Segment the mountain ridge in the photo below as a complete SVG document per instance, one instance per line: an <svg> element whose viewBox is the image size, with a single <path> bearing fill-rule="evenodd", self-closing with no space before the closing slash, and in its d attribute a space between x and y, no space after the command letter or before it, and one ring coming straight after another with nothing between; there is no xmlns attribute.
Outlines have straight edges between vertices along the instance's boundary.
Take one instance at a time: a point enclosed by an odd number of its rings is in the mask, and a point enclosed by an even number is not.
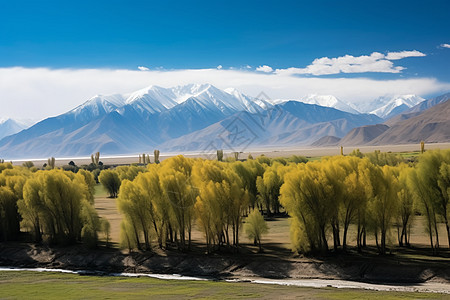
<svg viewBox="0 0 450 300"><path fill-rule="evenodd" d="M59 156L85 156L98 151L106 155L134 154L151 151L156 148L165 151L199 151L225 149L240 151L249 146L296 146L309 145L323 137L334 136L324 140L327 144L344 137L351 131L362 126L377 126L381 128L387 125L375 125L382 123L384 119L372 114L355 114L339 110L335 108L306 103L294 99L275 104L266 100L254 98L244 94L233 88L222 90L208 84L192 84L168 88L150 86L125 95L94 96L87 101L64 114L46 119L25 130L0 140L0 153L7 158L21 158ZM330 106L337 104L333 98L325 98ZM240 132L243 136L230 138Z"/></svg>

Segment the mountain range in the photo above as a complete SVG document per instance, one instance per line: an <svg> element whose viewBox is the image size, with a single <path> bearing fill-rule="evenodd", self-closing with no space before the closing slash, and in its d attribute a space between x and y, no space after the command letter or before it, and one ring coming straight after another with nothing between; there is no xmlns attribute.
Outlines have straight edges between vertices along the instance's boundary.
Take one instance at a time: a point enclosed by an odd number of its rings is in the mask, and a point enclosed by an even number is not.
<svg viewBox="0 0 450 300"><path fill-rule="evenodd" d="M348 104L332 96L311 95L300 100L269 101L248 96L235 89L221 90L209 84L191 84L170 88L150 86L127 95L116 94L107 96L97 95L72 110L58 116L45 119L30 127L0 140L0 157L10 159L87 156L97 151L105 155L133 154L151 151L156 148L166 152L194 151L199 152L213 152L217 149L242 151L247 147L305 146L313 143L322 138L329 144L336 144L356 129L374 125L378 126L380 131L389 125L376 125L385 122L383 117L411 110L408 114L418 114L413 105L422 98L414 96L393 97L377 100L379 116L374 114L359 113L356 106ZM363 135L362 142L367 143L380 135L365 134L366 129L361 129L357 135ZM374 109L373 103L363 109ZM422 104L423 108L437 103Z"/></svg>
<svg viewBox="0 0 450 300"><path fill-rule="evenodd" d="M363 126L352 129L347 135L340 139L336 137L324 137L318 140L313 144L316 146L334 146L338 145L349 146L376 145L399 144L417 143L424 141L429 143L442 142L450 142L450 93L421 102L415 106L408 109L381 124Z"/></svg>
<svg viewBox="0 0 450 300"><path fill-rule="evenodd" d="M337 98L332 95L323 95L311 94L296 100L308 104L314 104L327 107L331 107L336 109L355 114L365 113L368 114L374 114L383 119L387 120L417 105L426 99L416 95L397 95L380 97L368 102L364 102L350 103ZM275 103L282 103L289 100L275 100Z"/></svg>
<svg viewBox="0 0 450 300"><path fill-rule="evenodd" d="M314 104L308 104L297 101L288 101L277 104L247 96L234 89L221 90L209 84L193 84L170 88L151 86L127 95L95 96L76 108L59 116L48 118L23 131L4 138L0 142L0 155L9 159L21 158L86 156L97 151L110 155L148 152L155 148L165 151L203 151L208 148L241 150L250 145L254 146L307 145L319 137L329 135L343 136L354 127L382 122L378 116L366 114L354 114ZM239 137L234 137L233 133L238 133Z"/></svg>

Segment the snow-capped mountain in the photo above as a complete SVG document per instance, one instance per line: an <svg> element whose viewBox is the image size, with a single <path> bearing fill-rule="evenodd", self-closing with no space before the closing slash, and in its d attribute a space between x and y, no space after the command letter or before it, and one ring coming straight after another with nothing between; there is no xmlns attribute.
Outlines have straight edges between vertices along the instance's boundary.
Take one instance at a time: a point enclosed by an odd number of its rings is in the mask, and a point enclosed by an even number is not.
<svg viewBox="0 0 450 300"><path fill-rule="evenodd" d="M298 100L304 103L320 105L321 106L334 108L342 111L349 112L355 114L359 113L359 111L353 107L353 105L349 103L347 103L339 99L332 95L324 95L310 94L305 97Z"/></svg>
<svg viewBox="0 0 450 300"><path fill-rule="evenodd" d="M125 100L124 96L119 94L105 96L97 95L88 100L84 103L74 109L70 111L65 115L72 117L79 121L87 121L99 116L107 114L121 107L125 104Z"/></svg>
<svg viewBox="0 0 450 300"><path fill-rule="evenodd" d="M398 95L392 96L381 97L367 103L363 103L359 104L358 109L362 112L371 113L376 115L384 119L387 119L399 114L412 107L424 101L425 99L419 96L415 95Z"/></svg>
<svg viewBox="0 0 450 300"><path fill-rule="evenodd" d="M347 112L354 114L359 114L360 112L354 104L343 101L332 95L326 95L310 94L306 96L299 99L276 99L271 101L272 104L275 105L281 104L290 101L296 101L308 104L312 104L321 106L326 107L334 108L342 111Z"/></svg>
<svg viewBox="0 0 450 300"><path fill-rule="evenodd" d="M373 115L355 114L328 107L294 101L275 104L248 96L234 89L221 90L209 84L191 84L170 88L151 86L127 95L95 96L76 108L64 114L46 119L19 133L0 140L0 153L8 159L19 158L59 156L85 156L97 151L110 155L148 152L157 147L163 151L182 149L192 151L202 151L212 138L225 149L227 145L220 132L239 133L244 129L257 134L252 143L256 145L305 145L323 136L330 135L341 137L356 126L379 123L381 119ZM306 100L324 105L342 107L342 102L333 97L311 97ZM241 128L234 128L238 124Z"/></svg>
<svg viewBox="0 0 450 300"><path fill-rule="evenodd" d="M141 112L145 111L151 114L158 113L164 111L173 107L179 103L174 99L177 99L177 95L174 94L172 90L163 88L156 86L150 86L140 90L133 93L126 99L124 104L130 105L135 109Z"/></svg>
<svg viewBox="0 0 450 300"><path fill-rule="evenodd" d="M24 129L28 127L27 125L22 122L8 118L6 119L0 119L0 139L4 138L5 137L19 132Z"/></svg>

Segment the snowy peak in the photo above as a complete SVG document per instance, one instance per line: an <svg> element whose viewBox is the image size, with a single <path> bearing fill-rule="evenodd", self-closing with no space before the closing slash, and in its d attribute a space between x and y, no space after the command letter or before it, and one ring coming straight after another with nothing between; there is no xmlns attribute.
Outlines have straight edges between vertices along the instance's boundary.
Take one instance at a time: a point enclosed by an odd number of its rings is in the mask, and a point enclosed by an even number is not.
<svg viewBox="0 0 450 300"><path fill-rule="evenodd" d="M255 113L272 106L270 104L262 100L253 98L239 92L238 90L234 89L221 90L211 85L202 85L201 87L196 89L200 92L190 97L186 101L194 102L203 107L210 110L214 110L219 109L223 113L228 114L242 111L246 111L251 113Z"/></svg>
<svg viewBox="0 0 450 300"><path fill-rule="evenodd" d="M139 90L133 93L126 99L125 103L131 106L135 109L141 112L147 112L151 114L161 112L171 108L178 104L175 100L176 96L172 90L156 86L149 86L149 87Z"/></svg>
<svg viewBox="0 0 450 300"><path fill-rule="evenodd" d="M314 104L322 106L331 107L333 107L339 104L341 102L334 96L330 95L326 95L310 94L300 100L303 102L309 104Z"/></svg>
<svg viewBox="0 0 450 300"><path fill-rule="evenodd" d="M105 96L101 95L97 95L93 97L68 113L72 115L77 119L81 120L88 119L109 113L121 107L125 104L125 100L123 96L124 95L117 94L113 95Z"/></svg>
<svg viewBox="0 0 450 300"><path fill-rule="evenodd" d="M181 103L192 97L194 97L200 94L206 90L212 87L212 85L208 84L189 84L187 85L174 87L170 89L175 96L175 100L177 103Z"/></svg>
<svg viewBox="0 0 450 300"><path fill-rule="evenodd" d="M242 93L238 90L234 88L228 88L224 90L224 91L229 94L238 99L245 105L247 109L246 110L252 113L254 113L261 110L261 109L266 110L275 106L271 103L270 103L265 100L251 97Z"/></svg>
<svg viewBox="0 0 450 300"><path fill-rule="evenodd" d="M339 99L332 95L326 95L310 94L306 96L297 100L293 99L277 99L270 101L274 105L282 104L290 101L294 101L301 102L306 104L310 104L333 108L343 111L355 114L359 114L360 113L353 104L347 103Z"/></svg>
<svg viewBox="0 0 450 300"><path fill-rule="evenodd" d="M242 111L245 110L245 105L237 98L213 86L209 85L206 89L201 90L198 94L191 96L187 101L195 102L206 109L212 110L219 109L222 113Z"/></svg>
<svg viewBox="0 0 450 300"><path fill-rule="evenodd" d="M368 112L378 116L385 119L392 117L399 114L408 109L426 100L416 95L398 95L393 97L384 97L374 100L372 108L375 108Z"/></svg>
<svg viewBox="0 0 450 300"><path fill-rule="evenodd" d="M342 101L332 95L324 95L310 94L300 100L302 102L308 104L313 104L333 108L347 112L358 114L359 112L353 107L349 104Z"/></svg>

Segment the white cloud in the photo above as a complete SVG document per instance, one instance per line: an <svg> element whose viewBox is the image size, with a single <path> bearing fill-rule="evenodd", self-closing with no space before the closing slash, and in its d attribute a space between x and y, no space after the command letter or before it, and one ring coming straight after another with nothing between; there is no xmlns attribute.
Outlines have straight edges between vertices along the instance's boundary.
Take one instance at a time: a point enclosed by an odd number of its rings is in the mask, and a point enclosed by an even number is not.
<svg viewBox="0 0 450 300"><path fill-rule="evenodd" d="M344 73L364 73L368 72L391 73L399 73L406 68L399 66L395 66L391 60L396 60L408 57L414 57L425 56L425 54L415 50L411 51L390 52L386 55L378 52L374 52L370 55L355 56L349 55L333 58L324 57L315 59L312 63L305 68L297 68L277 69L275 73L283 75L309 74L314 75L326 75Z"/></svg>
<svg viewBox="0 0 450 300"><path fill-rule="evenodd" d="M219 70L223 68L223 66L222 65L218 65L217 68Z"/></svg>
<svg viewBox="0 0 450 300"><path fill-rule="evenodd" d="M273 70L273 68L269 66L265 65L261 66L260 66L256 68L256 71L268 73L271 73Z"/></svg>
<svg viewBox="0 0 450 300"><path fill-rule="evenodd" d="M388 60L397 60L409 57L423 57L427 55L423 53L416 50L411 50L413 51L408 51L392 52L388 52L388 53L385 58Z"/></svg>
<svg viewBox="0 0 450 300"><path fill-rule="evenodd" d="M149 68L142 66L138 66L138 69L141 71L149 71Z"/></svg>
<svg viewBox="0 0 450 300"><path fill-rule="evenodd" d="M440 82L433 78L423 78L388 80L375 80L364 78L307 78L234 70L201 69L195 70L150 70L146 72L128 70L96 69L62 69L28 68L14 67L16 68L0 68L0 117L10 117L22 119L39 119L60 114L72 109L97 94L129 93L150 85L158 85L164 87L169 87L193 83L210 83L220 88L234 87L251 96L255 96L264 91L271 99L298 99L309 94L322 94L333 95L341 99L351 102L367 101L389 94L416 94L424 97L433 94L450 91L450 83Z"/></svg>
<svg viewBox="0 0 450 300"><path fill-rule="evenodd" d="M441 44L440 47L445 48L450 48L450 44L444 43L445 44Z"/></svg>

